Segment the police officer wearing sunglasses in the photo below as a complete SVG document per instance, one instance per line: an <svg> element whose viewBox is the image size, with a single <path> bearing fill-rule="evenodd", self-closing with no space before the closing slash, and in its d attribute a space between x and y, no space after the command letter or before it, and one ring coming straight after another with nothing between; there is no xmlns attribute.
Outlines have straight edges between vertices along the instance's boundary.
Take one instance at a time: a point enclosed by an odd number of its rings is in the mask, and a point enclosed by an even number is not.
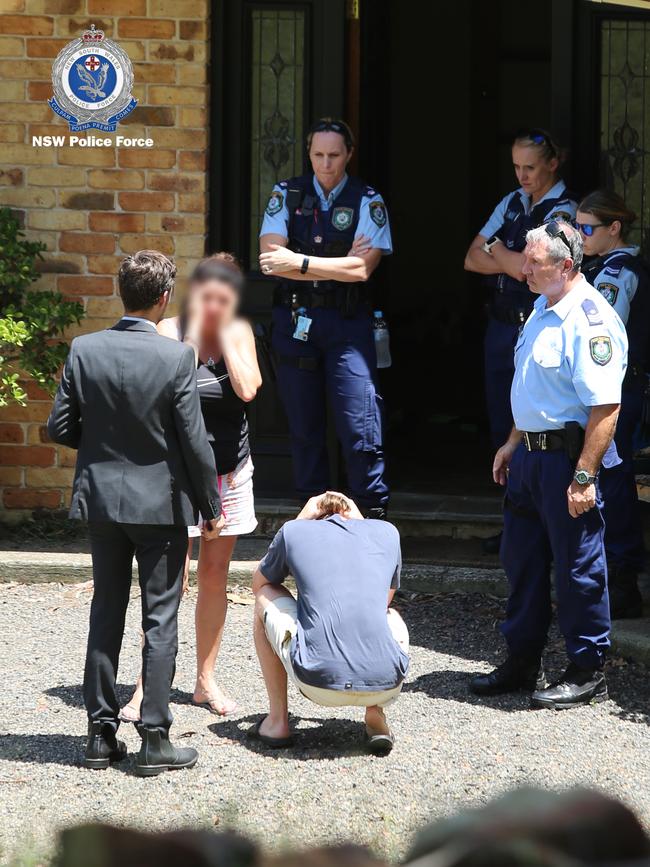
<svg viewBox="0 0 650 867"><path fill-rule="evenodd" d="M492 292L485 343L485 391L493 446L497 447L506 439L512 426L510 403L510 388L514 370L513 353L519 330L531 312L534 300L522 273L526 235L529 230L554 218L569 220L575 217L576 204L559 175L564 153L546 131L538 129L524 129L517 133L512 146L512 162L520 187L503 198L470 246L465 259L465 269L485 276L486 285Z"/></svg>
<svg viewBox="0 0 650 867"><path fill-rule="evenodd" d="M613 441L627 359L627 340L623 323L601 294L589 285L580 271L584 248L580 234L571 224L554 220L528 232L522 270L532 293L539 296L517 342L511 397L514 426L506 443L496 453L493 468L494 481L506 486L501 559L511 588L502 630L508 649L507 660L490 673L473 678L469 687L479 695L494 695L524 689L531 690L534 708L565 708L606 700L608 693L602 664L609 644L610 620L601 497L598 482L600 469L620 462ZM562 676L548 687L541 659L552 615L550 577L553 564L559 626L564 638L569 664Z"/></svg>
<svg viewBox="0 0 650 867"><path fill-rule="evenodd" d="M583 270L586 278L614 308L626 326L629 343L628 366L623 384L621 408L614 441L622 464L602 472L600 482L605 505L605 545L607 557L611 615L613 619L641 617L644 610L638 584L638 573L645 568L645 549L633 461L635 432L644 415L646 424L650 416L646 392L650 367L650 271L637 246L628 241L629 230L636 217L617 193L609 190L596 190L585 197L579 205L576 226L582 234L585 254L589 259Z"/></svg>
<svg viewBox="0 0 650 867"><path fill-rule="evenodd" d="M346 169L354 149L353 134L343 121L324 118L313 125L306 140L312 172L276 183L268 201L260 234L260 265L262 273L279 278L274 297L273 322L273 344L278 364L278 386L288 419L296 490L304 499L331 487L326 438L326 405L329 396L345 461L350 493L368 517L384 517L389 493L384 477L383 410L377 383L376 358L367 281L384 256L393 252L387 209L379 193L357 178L348 175Z"/></svg>

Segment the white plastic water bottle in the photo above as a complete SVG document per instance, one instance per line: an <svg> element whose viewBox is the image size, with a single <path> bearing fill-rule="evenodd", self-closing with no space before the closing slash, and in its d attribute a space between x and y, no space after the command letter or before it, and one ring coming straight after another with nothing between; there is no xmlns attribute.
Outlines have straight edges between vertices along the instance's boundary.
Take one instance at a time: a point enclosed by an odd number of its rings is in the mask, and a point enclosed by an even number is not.
<svg viewBox="0 0 650 867"><path fill-rule="evenodd" d="M375 310L373 316L373 328L377 361L377 367L380 369L390 367L392 363L389 340L389 331L381 310Z"/></svg>

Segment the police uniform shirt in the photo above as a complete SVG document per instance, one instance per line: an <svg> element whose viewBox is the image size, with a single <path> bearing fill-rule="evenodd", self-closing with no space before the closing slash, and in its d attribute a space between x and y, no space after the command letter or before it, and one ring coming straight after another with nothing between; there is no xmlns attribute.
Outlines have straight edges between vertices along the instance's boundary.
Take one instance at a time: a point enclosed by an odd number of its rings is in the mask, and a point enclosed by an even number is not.
<svg viewBox="0 0 650 867"><path fill-rule="evenodd" d="M365 236L370 239L370 243L373 248L381 250L384 255L392 254L392 241L387 209L381 195L369 187L361 201L358 226L354 237ZM288 237L289 215L286 200L286 185L276 184L273 188L263 219L260 236L271 233ZM326 212L333 206L337 197L348 181L347 173L339 184L326 196L316 177L313 178L314 188L319 198L319 211Z"/></svg>
<svg viewBox="0 0 650 867"><path fill-rule="evenodd" d="M593 285L614 308L624 323L628 321L631 303L637 291L639 280L638 275L619 262L613 260L610 266L608 260L612 260L624 253L637 257L641 249L637 246L629 246L615 249L609 256L604 259L603 267L593 281Z"/></svg>
<svg viewBox="0 0 650 867"><path fill-rule="evenodd" d="M557 205L551 209L545 218L545 223L555 218L570 221L575 218L577 211L577 203L565 198L567 190L564 181L558 181L539 201L533 204L531 198L520 188L506 195L499 203L486 223L480 231L479 234L488 239L497 234L506 221L511 204L515 197L519 197L522 201L525 214L529 214L531 210L549 199L559 199Z"/></svg>
<svg viewBox="0 0 650 867"><path fill-rule="evenodd" d="M515 371L511 392L511 401L515 427L520 431L536 432L563 428L567 422L575 421L586 427L592 405L620 404L622 382L627 363L627 340L625 328L619 316L598 292L586 282L583 276L580 282L553 306L547 307L547 300L543 295L537 298L532 312L523 328L515 349Z"/></svg>

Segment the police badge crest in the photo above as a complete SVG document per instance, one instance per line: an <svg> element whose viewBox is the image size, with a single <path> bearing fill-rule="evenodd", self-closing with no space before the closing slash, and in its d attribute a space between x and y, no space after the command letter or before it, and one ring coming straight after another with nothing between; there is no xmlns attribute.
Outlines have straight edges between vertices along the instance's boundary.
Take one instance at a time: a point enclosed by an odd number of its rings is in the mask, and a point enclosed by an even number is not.
<svg viewBox="0 0 650 867"><path fill-rule="evenodd" d="M333 209L331 221L333 226L340 231L344 231L352 224L354 215L354 208L340 206Z"/></svg>
<svg viewBox="0 0 650 867"><path fill-rule="evenodd" d="M114 132L118 123L136 107L137 101L130 96L133 85L133 70L128 54L93 25L81 37L68 43L57 56L52 66L52 79L54 95L48 102L53 111L68 121L70 131L81 131L92 128L107 132Z"/></svg>
<svg viewBox="0 0 650 867"><path fill-rule="evenodd" d="M614 306L618 297L619 287L610 282L602 282L596 287L610 305Z"/></svg>
<svg viewBox="0 0 650 867"><path fill-rule="evenodd" d="M594 362L602 366L606 365L612 359L612 348L611 339L607 336L598 336L590 339L590 353Z"/></svg>
<svg viewBox="0 0 650 867"><path fill-rule="evenodd" d="M385 207L383 201L375 201L370 203L369 208L371 218L379 228L383 228L385 226L387 219Z"/></svg>

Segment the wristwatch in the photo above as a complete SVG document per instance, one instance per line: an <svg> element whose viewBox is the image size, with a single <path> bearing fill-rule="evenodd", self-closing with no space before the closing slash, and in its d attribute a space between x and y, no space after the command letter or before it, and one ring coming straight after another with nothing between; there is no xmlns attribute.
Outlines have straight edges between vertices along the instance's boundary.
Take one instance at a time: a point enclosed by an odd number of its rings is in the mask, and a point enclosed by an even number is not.
<svg viewBox="0 0 650 867"><path fill-rule="evenodd" d="M589 473L585 470L581 469L576 469L573 477L576 482L580 485L588 485L593 484L596 480L597 476Z"/></svg>
<svg viewBox="0 0 650 867"><path fill-rule="evenodd" d="M300 273L304 274L307 272L309 265L309 257L305 256L303 259L302 265L300 269Z"/></svg>

